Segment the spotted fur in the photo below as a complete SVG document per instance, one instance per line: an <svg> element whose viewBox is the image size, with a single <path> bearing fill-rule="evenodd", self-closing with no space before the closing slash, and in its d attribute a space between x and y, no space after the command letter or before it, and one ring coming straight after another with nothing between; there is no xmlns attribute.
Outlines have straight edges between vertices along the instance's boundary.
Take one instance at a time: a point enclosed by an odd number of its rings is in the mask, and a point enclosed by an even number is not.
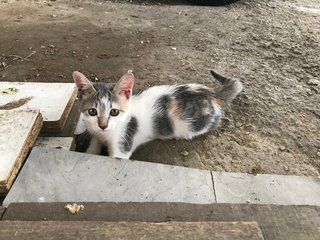
<svg viewBox="0 0 320 240"><path fill-rule="evenodd" d="M78 141L78 145L88 146L85 151L89 153L100 154L102 146L107 146L108 150L108 154L112 157L129 158L134 150L142 144L154 139L190 139L209 132L217 128L224 108L230 102L242 91L242 83L238 80L226 78L211 70L211 74L221 84L215 90L202 85L196 84L171 85L155 86L148 89L137 94L132 94L134 82L134 77L132 73L126 73L112 89L107 84L99 83L92 84L85 76L78 72L73 72L73 77L77 87L80 104L81 115L75 132L77 145L77 139L91 139L89 144L84 144ZM85 134L86 138L78 136ZM88 138L88 133L93 137Z"/></svg>

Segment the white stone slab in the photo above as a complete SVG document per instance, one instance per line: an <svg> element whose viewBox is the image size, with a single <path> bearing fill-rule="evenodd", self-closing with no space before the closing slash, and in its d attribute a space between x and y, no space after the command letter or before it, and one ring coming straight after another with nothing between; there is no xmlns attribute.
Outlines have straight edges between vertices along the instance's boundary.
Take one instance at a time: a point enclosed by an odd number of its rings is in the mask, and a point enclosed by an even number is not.
<svg viewBox="0 0 320 240"><path fill-rule="evenodd" d="M10 103L14 103L22 99L31 98L26 103L22 105L18 104L16 109L39 109L43 117L44 122L58 123L64 126L64 121L68 114L75 99L76 92L73 83L46 83L24 82L0 82L0 107ZM15 91L7 90L11 88L15 89Z"/></svg>
<svg viewBox="0 0 320 240"><path fill-rule="evenodd" d="M12 202L126 202L172 202L203 203L211 203L215 202L211 174L209 171L137 161L116 159L100 156L67 151L58 149L33 148L31 153L5 200L3 204L7 206Z"/></svg>
<svg viewBox="0 0 320 240"><path fill-rule="evenodd" d="M320 205L320 177L291 176L262 174L254 175L239 173L212 172L216 197L218 203L244 203L267 204L290 205Z"/></svg>
<svg viewBox="0 0 320 240"><path fill-rule="evenodd" d="M72 149L73 142L73 138L71 137L38 137L34 146L38 147L53 148L68 150Z"/></svg>
<svg viewBox="0 0 320 240"><path fill-rule="evenodd" d="M38 110L0 110L0 180L0 192L6 192L11 185L16 175L25 159L28 152L34 143L39 133L42 126L42 120L41 115Z"/></svg>

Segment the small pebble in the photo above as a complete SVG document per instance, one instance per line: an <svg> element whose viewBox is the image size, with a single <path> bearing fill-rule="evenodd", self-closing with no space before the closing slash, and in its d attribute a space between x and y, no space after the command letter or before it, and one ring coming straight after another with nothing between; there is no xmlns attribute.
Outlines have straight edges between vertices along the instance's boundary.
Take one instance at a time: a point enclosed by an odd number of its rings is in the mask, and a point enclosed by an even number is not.
<svg viewBox="0 0 320 240"><path fill-rule="evenodd" d="M289 172L290 170L290 169L287 165L283 165L283 167L284 171Z"/></svg>
<svg viewBox="0 0 320 240"><path fill-rule="evenodd" d="M312 85L315 86L320 85L320 81L315 79L310 79L307 83L308 85Z"/></svg>
<svg viewBox="0 0 320 240"><path fill-rule="evenodd" d="M250 131L254 131L255 130L255 126L251 124L249 124L245 126L246 130Z"/></svg>
<svg viewBox="0 0 320 240"><path fill-rule="evenodd" d="M189 152L187 151L183 151L180 153L182 156L186 156L185 157L189 155Z"/></svg>

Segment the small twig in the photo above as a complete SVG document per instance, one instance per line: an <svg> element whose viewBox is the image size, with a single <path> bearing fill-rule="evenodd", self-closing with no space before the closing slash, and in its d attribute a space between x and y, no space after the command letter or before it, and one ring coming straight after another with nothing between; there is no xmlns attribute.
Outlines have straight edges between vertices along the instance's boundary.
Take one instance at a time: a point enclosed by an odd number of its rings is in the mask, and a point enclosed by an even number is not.
<svg viewBox="0 0 320 240"><path fill-rule="evenodd" d="M32 51L29 55L22 59L24 60L28 60L28 58L29 58L37 52L35 49L34 51Z"/></svg>
<svg viewBox="0 0 320 240"><path fill-rule="evenodd" d="M21 61L29 61L29 58L37 52L35 49L34 51L33 51L28 55L26 57L22 57L17 55L9 55L9 57L13 57L19 59Z"/></svg>
<svg viewBox="0 0 320 240"><path fill-rule="evenodd" d="M9 55L9 57L13 57L14 59L12 60L19 59L20 59L22 62L24 58L20 56L16 55Z"/></svg>

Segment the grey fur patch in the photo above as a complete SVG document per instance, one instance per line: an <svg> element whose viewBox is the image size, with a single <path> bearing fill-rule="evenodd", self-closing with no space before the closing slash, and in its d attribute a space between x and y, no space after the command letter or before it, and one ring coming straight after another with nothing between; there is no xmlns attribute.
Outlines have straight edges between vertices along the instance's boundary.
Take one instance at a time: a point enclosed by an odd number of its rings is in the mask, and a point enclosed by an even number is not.
<svg viewBox="0 0 320 240"><path fill-rule="evenodd" d="M217 129L219 125L220 121L221 115L217 115L214 117L214 121L212 123L211 121L210 131L213 131Z"/></svg>
<svg viewBox="0 0 320 240"><path fill-rule="evenodd" d="M166 137L172 135L173 133L173 126L172 121L169 117L168 115L168 111L170 103L170 97L169 95L165 95L161 97L155 102L154 107L156 110L154 115L153 116L153 127L156 134L162 136Z"/></svg>
<svg viewBox="0 0 320 240"><path fill-rule="evenodd" d="M112 91L108 86L106 83L102 82L96 82L98 83L94 83L93 85L97 93L97 97L100 98L106 96L110 96L110 95Z"/></svg>
<svg viewBox="0 0 320 240"><path fill-rule="evenodd" d="M75 145L75 151L80 152L85 152L89 146L92 137L87 130L83 132L84 133L74 135Z"/></svg>
<svg viewBox="0 0 320 240"><path fill-rule="evenodd" d="M180 109L182 115L181 118L186 121L191 125L193 131L200 131L206 127L211 124L214 114L215 110L211 103L211 93L208 89L202 88L195 90L191 88L186 85L182 85L177 87L176 91L174 92L174 96L178 104L178 108Z"/></svg>
<svg viewBox="0 0 320 240"><path fill-rule="evenodd" d="M126 153L130 151L131 151L133 143L134 137L138 130L138 122L136 118L135 117L131 117L130 121L128 122L124 136L121 142L120 143L120 148L121 152Z"/></svg>
<svg viewBox="0 0 320 240"><path fill-rule="evenodd" d="M101 107L100 111L104 111L106 107L104 101L102 101L102 99L106 99L110 102L114 101L115 97L113 94L112 90L110 89L106 83L100 82L98 83L94 83L93 85L96 91L88 97L84 99L80 100L80 108L82 112L84 112L89 108L98 106L98 102Z"/></svg>

